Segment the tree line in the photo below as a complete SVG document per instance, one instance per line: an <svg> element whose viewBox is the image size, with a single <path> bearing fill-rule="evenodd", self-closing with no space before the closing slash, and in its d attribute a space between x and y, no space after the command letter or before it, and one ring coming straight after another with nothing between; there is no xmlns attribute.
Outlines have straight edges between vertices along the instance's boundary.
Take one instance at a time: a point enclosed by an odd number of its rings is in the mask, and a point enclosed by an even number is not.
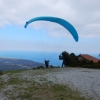
<svg viewBox="0 0 100 100"><path fill-rule="evenodd" d="M65 67L69 66L70 67L77 67L90 68L100 68L100 60L96 63L95 64L92 60L90 61L85 59L81 59L80 61L79 56L77 56L73 53L71 53L69 54L68 52L64 51L59 55L59 60L62 60L62 67L65 66Z"/></svg>

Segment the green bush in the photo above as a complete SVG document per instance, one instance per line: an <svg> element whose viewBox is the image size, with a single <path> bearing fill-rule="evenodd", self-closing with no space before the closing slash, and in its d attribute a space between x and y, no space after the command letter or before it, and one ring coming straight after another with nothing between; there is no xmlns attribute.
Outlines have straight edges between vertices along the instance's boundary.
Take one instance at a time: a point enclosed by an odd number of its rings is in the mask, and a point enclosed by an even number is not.
<svg viewBox="0 0 100 100"><path fill-rule="evenodd" d="M38 66L37 69L43 69L45 67L41 66Z"/></svg>
<svg viewBox="0 0 100 100"><path fill-rule="evenodd" d="M0 69L0 75L3 75L3 73Z"/></svg>
<svg viewBox="0 0 100 100"><path fill-rule="evenodd" d="M54 68L54 66L50 65L50 68Z"/></svg>
<svg viewBox="0 0 100 100"><path fill-rule="evenodd" d="M94 65L90 65L86 64L88 65L84 65L81 67L86 68L94 68Z"/></svg>

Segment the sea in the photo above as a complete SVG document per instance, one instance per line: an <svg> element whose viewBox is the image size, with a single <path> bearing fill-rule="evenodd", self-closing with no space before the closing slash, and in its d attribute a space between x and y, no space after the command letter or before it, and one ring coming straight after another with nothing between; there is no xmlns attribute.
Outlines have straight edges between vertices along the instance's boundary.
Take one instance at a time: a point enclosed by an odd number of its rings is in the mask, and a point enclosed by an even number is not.
<svg viewBox="0 0 100 100"><path fill-rule="evenodd" d="M56 66L61 66L62 64L62 60L59 60L59 55L62 53L58 52L57 53L55 52L41 52L33 51L35 52L31 51L0 51L0 57L14 58L21 59L31 60L37 62L44 63L45 60L49 60L49 62L50 60L49 65Z"/></svg>
<svg viewBox="0 0 100 100"><path fill-rule="evenodd" d="M61 66L62 64L62 60L59 60L59 54L60 56L61 52L44 52L30 51L0 51L0 57L15 58L20 59L24 59L31 60L37 62L44 63L44 60L49 60L49 62L50 60L49 65L57 66ZM92 56L98 58L98 54L89 54ZM78 54L79 53L75 54L78 55Z"/></svg>

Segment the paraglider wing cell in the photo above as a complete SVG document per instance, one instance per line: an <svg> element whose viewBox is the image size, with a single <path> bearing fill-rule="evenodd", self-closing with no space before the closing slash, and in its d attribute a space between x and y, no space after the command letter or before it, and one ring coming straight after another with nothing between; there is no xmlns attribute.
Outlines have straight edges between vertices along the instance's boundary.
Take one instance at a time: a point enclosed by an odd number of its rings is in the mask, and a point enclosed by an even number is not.
<svg viewBox="0 0 100 100"><path fill-rule="evenodd" d="M39 21L48 21L57 23L61 25L69 31L77 43L78 41L78 35L76 30L75 29L70 23L63 19L55 17L47 17L43 16L41 17L36 17L31 19L27 22L26 23L24 27L27 28L28 24L32 23L30 22Z"/></svg>

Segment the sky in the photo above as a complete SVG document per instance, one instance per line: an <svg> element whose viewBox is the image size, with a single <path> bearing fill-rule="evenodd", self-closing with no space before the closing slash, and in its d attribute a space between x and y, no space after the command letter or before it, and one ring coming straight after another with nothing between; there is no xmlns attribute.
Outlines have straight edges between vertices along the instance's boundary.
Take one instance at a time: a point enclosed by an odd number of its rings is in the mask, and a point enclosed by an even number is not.
<svg viewBox="0 0 100 100"><path fill-rule="evenodd" d="M60 52L64 51L78 53L82 53L87 54L85 53L99 54L100 52L100 1L98 0L78 0L80 1L72 0L0 0L0 51L33 51ZM37 17L40 16L51 16L58 17L64 19L73 25L74 27L77 31L79 37L79 41L77 43L74 39L69 32L65 28L60 25L56 23L44 21L39 21L32 23L25 29L24 26L26 22L27 21L31 19L32 18Z"/></svg>

